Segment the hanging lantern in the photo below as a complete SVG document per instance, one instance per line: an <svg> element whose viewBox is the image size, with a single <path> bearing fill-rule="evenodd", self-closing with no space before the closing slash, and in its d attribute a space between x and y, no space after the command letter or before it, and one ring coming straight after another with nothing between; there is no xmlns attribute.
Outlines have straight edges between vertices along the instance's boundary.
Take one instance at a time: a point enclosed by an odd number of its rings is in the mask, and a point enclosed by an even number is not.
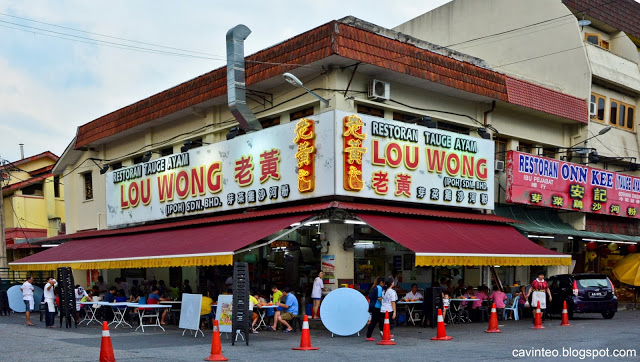
<svg viewBox="0 0 640 362"><path fill-rule="evenodd" d="M637 250L637 246L634 244L627 246L627 251L630 253L635 253Z"/></svg>
<svg viewBox="0 0 640 362"><path fill-rule="evenodd" d="M586 244L586 248L590 251L592 251L596 249L597 247L597 243L594 241L592 241Z"/></svg>
<svg viewBox="0 0 640 362"><path fill-rule="evenodd" d="M597 256L596 252L592 251L588 251L586 255L587 261L591 261L595 260Z"/></svg>
<svg viewBox="0 0 640 362"><path fill-rule="evenodd" d="M616 251L618 249L618 245L617 244L612 242L613 243L611 243L607 246L610 251Z"/></svg>

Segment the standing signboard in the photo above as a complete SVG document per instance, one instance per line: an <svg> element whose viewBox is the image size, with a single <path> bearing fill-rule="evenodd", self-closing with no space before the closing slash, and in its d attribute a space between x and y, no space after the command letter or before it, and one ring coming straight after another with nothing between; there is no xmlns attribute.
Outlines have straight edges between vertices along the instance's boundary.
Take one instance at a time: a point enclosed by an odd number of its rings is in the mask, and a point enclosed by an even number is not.
<svg viewBox="0 0 640 362"><path fill-rule="evenodd" d="M233 295L219 295L217 305L216 315L216 319L219 323L219 328L220 332L232 333L233 302Z"/></svg>
<svg viewBox="0 0 640 362"><path fill-rule="evenodd" d="M180 314L179 327L180 329L196 331L196 338L200 330L200 315L202 304L202 295L196 294L182 293L182 302L180 310Z"/></svg>

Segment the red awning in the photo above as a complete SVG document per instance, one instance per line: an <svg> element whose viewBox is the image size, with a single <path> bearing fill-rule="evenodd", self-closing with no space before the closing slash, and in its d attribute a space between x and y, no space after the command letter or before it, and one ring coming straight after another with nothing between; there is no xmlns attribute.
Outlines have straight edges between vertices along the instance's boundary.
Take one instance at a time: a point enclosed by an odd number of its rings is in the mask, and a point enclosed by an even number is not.
<svg viewBox="0 0 640 362"><path fill-rule="evenodd" d="M6 245L6 249L9 250L23 249L38 248L36 249L42 248L42 246L38 244L22 243L19 243L15 244L10 244Z"/></svg>
<svg viewBox="0 0 640 362"><path fill-rule="evenodd" d="M104 269L215 265L232 265L234 251L260 240L309 217L308 213L266 219L248 220L241 223L233 223L131 234L73 240L31 256L9 263L13 270L53 270L59 267L69 266L75 269Z"/></svg>
<svg viewBox="0 0 640 362"><path fill-rule="evenodd" d="M398 216L365 214L359 212L357 216L372 227L396 242L410 249L416 253L416 266L449 265L485 265L516 266L543 265L570 265L571 257L547 249L534 243L522 235L511 226L445 220L421 219Z"/></svg>

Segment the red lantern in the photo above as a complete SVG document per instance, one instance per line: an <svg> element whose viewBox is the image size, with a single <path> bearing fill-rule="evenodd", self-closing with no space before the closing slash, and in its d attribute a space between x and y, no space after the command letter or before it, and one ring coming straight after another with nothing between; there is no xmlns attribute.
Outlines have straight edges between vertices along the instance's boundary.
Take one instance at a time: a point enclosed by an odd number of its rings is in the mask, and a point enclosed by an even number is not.
<svg viewBox="0 0 640 362"><path fill-rule="evenodd" d="M637 246L632 244L627 247L627 251L630 253L635 253L637 250Z"/></svg>
<svg viewBox="0 0 640 362"><path fill-rule="evenodd" d="M607 246L603 245L598 250L598 254L605 257L611 254L611 251Z"/></svg>
<svg viewBox="0 0 640 362"><path fill-rule="evenodd" d="M597 243L594 241L592 241L588 243L587 242L586 246L589 251L592 251L596 249L597 247Z"/></svg>

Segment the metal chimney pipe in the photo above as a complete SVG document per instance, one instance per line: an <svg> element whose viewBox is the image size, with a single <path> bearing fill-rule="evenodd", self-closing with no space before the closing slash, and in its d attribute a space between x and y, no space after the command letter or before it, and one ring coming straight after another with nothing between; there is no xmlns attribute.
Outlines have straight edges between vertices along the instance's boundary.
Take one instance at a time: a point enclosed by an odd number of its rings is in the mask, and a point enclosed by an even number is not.
<svg viewBox="0 0 640 362"><path fill-rule="evenodd" d="M251 31L246 25L239 24L228 31L226 35L227 51L227 83L228 103L230 111L239 123L240 127L247 132L261 130L262 126L248 106L246 100L245 66L244 57L244 40L250 35Z"/></svg>
<svg viewBox="0 0 640 362"><path fill-rule="evenodd" d="M19 145L20 149L21 160L24 159L24 144L20 143Z"/></svg>

